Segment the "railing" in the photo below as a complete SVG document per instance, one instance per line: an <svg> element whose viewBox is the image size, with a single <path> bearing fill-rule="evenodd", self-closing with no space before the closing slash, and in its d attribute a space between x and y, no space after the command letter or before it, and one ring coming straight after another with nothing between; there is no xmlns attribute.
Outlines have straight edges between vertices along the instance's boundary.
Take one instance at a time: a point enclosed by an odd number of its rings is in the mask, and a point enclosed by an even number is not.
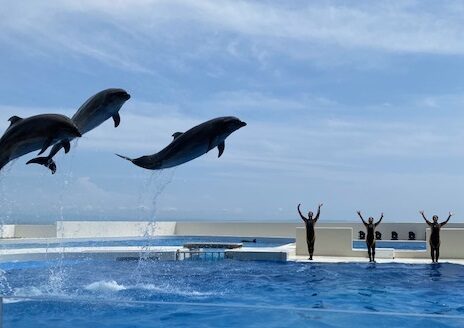
<svg viewBox="0 0 464 328"><path fill-rule="evenodd" d="M208 251L202 250L187 250L185 251L177 251L176 254L176 260L223 260L224 258L224 251L216 250L206 250Z"/></svg>

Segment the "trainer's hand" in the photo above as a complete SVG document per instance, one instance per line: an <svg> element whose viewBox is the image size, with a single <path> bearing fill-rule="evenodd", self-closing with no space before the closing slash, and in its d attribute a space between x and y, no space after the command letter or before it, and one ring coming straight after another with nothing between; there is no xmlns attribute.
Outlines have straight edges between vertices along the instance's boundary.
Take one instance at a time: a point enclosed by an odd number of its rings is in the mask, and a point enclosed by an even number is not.
<svg viewBox="0 0 464 328"><path fill-rule="evenodd" d="M319 208L323 206L323 203L320 203L318 206Z"/></svg>

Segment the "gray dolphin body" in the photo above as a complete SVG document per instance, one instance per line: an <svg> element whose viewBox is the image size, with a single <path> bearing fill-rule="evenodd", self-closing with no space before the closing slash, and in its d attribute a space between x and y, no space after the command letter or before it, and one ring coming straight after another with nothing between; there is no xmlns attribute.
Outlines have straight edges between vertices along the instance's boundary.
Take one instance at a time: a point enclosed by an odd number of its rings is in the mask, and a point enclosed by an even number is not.
<svg viewBox="0 0 464 328"><path fill-rule="evenodd" d="M43 114L22 119L21 117L14 116L9 119L11 124L0 139L0 170L9 162L28 153L41 149L41 154L50 146L65 140L81 136L81 133L71 119L63 115L55 114Z"/></svg>
<svg viewBox="0 0 464 328"><path fill-rule="evenodd" d="M72 120L78 128L81 133L84 134L97 127L110 118L113 118L115 127L119 126L120 120L119 111L125 102L130 99L130 95L125 90L116 88L110 88L99 92L88 99L77 111L72 118ZM57 144L53 147L48 156L44 157L38 157L31 160L26 164L36 163L49 168L53 175L56 171L56 165L52 158L64 147L66 154L69 150L69 146L65 143L63 144Z"/></svg>
<svg viewBox="0 0 464 328"><path fill-rule="evenodd" d="M173 134L174 139L169 145L159 152L153 155L145 156L133 159L117 154L120 157L130 161L134 164L145 169L156 170L168 168L183 164L205 154L212 149L217 147L219 151L218 158L222 155L225 145L224 140L235 131L247 125L237 118L229 116L216 118L205 122L192 128L184 133L178 132Z"/></svg>

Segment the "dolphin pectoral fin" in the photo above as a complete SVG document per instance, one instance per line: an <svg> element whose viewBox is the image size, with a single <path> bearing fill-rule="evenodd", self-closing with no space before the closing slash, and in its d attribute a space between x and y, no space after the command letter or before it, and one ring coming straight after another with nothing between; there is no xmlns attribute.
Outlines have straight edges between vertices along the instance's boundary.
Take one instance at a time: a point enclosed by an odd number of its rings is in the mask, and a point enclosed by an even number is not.
<svg viewBox="0 0 464 328"><path fill-rule="evenodd" d="M112 116L112 117L114 121L114 126L117 127L119 126L121 119L119 113L117 113Z"/></svg>
<svg viewBox="0 0 464 328"><path fill-rule="evenodd" d="M175 139L179 137L179 136L183 134L182 132L174 132L176 133L172 134L172 137Z"/></svg>
<svg viewBox="0 0 464 328"><path fill-rule="evenodd" d="M119 154L115 154L118 156L119 156L119 157L132 162L133 160L130 158Z"/></svg>
<svg viewBox="0 0 464 328"><path fill-rule="evenodd" d="M218 158L221 157L222 153L223 154L225 147L225 143L224 141L220 143L217 147L219 152L218 154Z"/></svg>
<svg viewBox="0 0 464 328"><path fill-rule="evenodd" d="M46 157L39 157L32 159L25 164L33 164L33 163L45 166L51 170L52 174L55 174L56 170L56 165L52 158Z"/></svg>
<svg viewBox="0 0 464 328"><path fill-rule="evenodd" d="M63 146L65 153L68 153L70 150L71 146L69 140L64 140L66 141L62 141L61 144Z"/></svg>
<svg viewBox="0 0 464 328"><path fill-rule="evenodd" d="M42 149L41 150L38 154L39 155L40 155L47 150L47 149L51 144L53 140L53 138L48 138L43 145Z"/></svg>
<svg viewBox="0 0 464 328"><path fill-rule="evenodd" d="M22 120L22 118L17 116L13 116L9 118L8 121L10 121L10 126L11 126L18 122Z"/></svg>

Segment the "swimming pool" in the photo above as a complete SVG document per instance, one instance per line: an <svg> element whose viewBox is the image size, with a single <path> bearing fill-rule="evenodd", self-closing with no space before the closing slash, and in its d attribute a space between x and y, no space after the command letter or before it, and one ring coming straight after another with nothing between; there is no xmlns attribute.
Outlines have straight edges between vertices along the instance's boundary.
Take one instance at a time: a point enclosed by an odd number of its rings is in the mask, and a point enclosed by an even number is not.
<svg viewBox="0 0 464 328"><path fill-rule="evenodd" d="M291 326L332 327L356 327L370 325L375 322L376 327L463 327L464 320L464 266L448 264L424 265L389 264L330 264L220 261L158 261L125 262L88 258L83 260L0 263L3 273L0 278L2 292L9 295L30 296L29 300L6 300L4 307L4 327L181 327L282 327Z"/></svg>
<svg viewBox="0 0 464 328"><path fill-rule="evenodd" d="M101 247L124 246L181 246L186 243L197 242L217 242L240 243L247 247L273 247L295 242L294 238L235 237L197 236L159 236L151 238L142 237L126 238L115 238L69 239L57 240L56 238L51 240L34 241L20 240L11 240L0 242L0 249L46 248L61 247ZM250 242L255 238L256 242Z"/></svg>
<svg viewBox="0 0 464 328"><path fill-rule="evenodd" d="M406 250L425 250L426 248L426 242L424 241L376 241L376 248L390 248ZM367 241L361 240L357 240L353 241L353 248L358 249L367 249L366 242Z"/></svg>

